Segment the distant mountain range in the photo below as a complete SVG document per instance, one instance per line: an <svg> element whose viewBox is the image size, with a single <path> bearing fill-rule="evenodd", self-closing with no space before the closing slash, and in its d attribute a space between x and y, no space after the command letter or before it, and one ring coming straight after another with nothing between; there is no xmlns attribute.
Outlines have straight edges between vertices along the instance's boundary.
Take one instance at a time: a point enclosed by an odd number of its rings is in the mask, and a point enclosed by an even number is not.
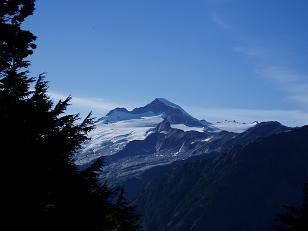
<svg viewBox="0 0 308 231"><path fill-rule="evenodd" d="M129 111L125 108L116 108L112 110L105 116L99 119L96 124L96 129L90 133L91 141L86 144L84 148L76 157L76 164L81 165L86 164L102 156L109 156L117 153L126 147L126 145L132 141L139 140L144 140L151 134L157 132L157 128L160 127L159 133L166 134L167 131L162 130L162 124L170 124L170 128L179 130L183 132L194 131L199 132L201 136L212 134L214 136L223 131L231 131L239 133L257 125L257 121L249 124L240 123L233 121L223 121L218 123L212 124L204 120L199 120L193 117L186 112L179 106L164 99L158 98L143 107L133 109L132 111Z"/></svg>
<svg viewBox="0 0 308 231"><path fill-rule="evenodd" d="M250 146L259 141L280 134L290 134L295 129L284 126L277 122L263 122L241 123L234 121L224 121L213 123L203 120L199 120L191 116L179 106L165 99L158 98L145 106L128 111L124 108L116 108L96 122L96 127L90 134L91 139L75 157L76 163L80 168L85 168L100 158L105 159L101 174L101 180L106 181L115 186L123 186L129 199L134 200L144 215L143 224L146 230L191 230L202 230L203 224L197 222L195 226L191 225L190 220L180 213L171 219L163 218L163 214L170 212L177 214L176 200L172 200L160 209L151 209L150 207L161 200L168 199L169 194L160 195L158 187L164 188L159 182L169 181L174 184L181 183L176 180L183 175L194 182L193 177L199 177L201 171L206 177L208 173L216 175L221 174L217 166L222 166L221 170L226 169L224 163L233 164L228 156L221 153L228 153L241 152L242 147ZM170 193L179 199L186 196L180 187L198 187L187 182L174 191L170 188ZM217 189L213 186L208 193L207 188L199 188L198 193L212 194ZM197 173L192 169L184 167L194 163L198 164L202 159L202 166L196 168ZM187 200L185 206L193 206L192 201ZM189 191L191 198L198 194L193 191ZM170 173L174 176L174 182L168 178ZM203 208L197 208L202 215ZM184 204L182 212L186 213ZM170 228L169 224L177 228ZM185 225L181 225L181 219ZM220 230L212 228L208 230ZM258 172L262 170L253 169Z"/></svg>

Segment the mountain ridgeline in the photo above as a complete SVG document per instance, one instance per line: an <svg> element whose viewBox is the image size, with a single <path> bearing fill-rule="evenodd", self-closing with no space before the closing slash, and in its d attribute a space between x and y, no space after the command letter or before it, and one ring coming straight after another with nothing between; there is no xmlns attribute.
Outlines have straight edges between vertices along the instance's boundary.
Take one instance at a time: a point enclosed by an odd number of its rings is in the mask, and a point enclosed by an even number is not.
<svg viewBox="0 0 308 231"><path fill-rule="evenodd" d="M109 122L129 118L138 118L138 114L143 116L148 115L161 115L170 122L176 124L184 124L188 126L195 127L203 127L205 123L194 118L186 112L179 106L165 99L161 98L156 98L155 100L143 107L136 108L129 112L126 108L117 108L107 113L106 117L101 118L101 120L104 119Z"/></svg>
<svg viewBox="0 0 308 231"><path fill-rule="evenodd" d="M274 121L264 122L241 123L234 121L222 121L218 123L212 123L194 118L177 105L167 100L159 98L143 107L136 108L130 111L124 108L116 108L97 121L95 130L89 135L93 138L76 157L76 164L81 167L89 165L97 159L103 159L105 164L100 174L101 181L116 186L120 185L124 188L126 196L133 201L143 216L141 222L144 230L262 230L270 230L275 221L274 216L288 202L295 203L300 200L302 186L308 176L307 169L307 127L299 128L291 128Z"/></svg>
<svg viewBox="0 0 308 231"><path fill-rule="evenodd" d="M174 162L189 159L190 157L220 152L228 150L237 145L245 145L261 137L271 136L270 135L289 130L291 129L284 126L277 122L266 122L246 124L234 123L227 122L228 130L223 130L208 122L199 120L193 117L186 112L179 106L164 99L159 98L155 100L143 107L137 108L130 111L124 108L118 108L111 111L104 117L98 120L96 124L96 128L90 135L93 139L87 143L82 151L76 157L76 163L81 167L89 165L96 159L103 158L105 163L101 176L101 180L106 180L115 186L124 185L127 196L131 199L134 199L142 189L145 183L144 179L151 178L151 169L160 166L168 165ZM232 131L234 125L237 132ZM239 134L239 125L242 130Z"/></svg>
<svg viewBox="0 0 308 231"><path fill-rule="evenodd" d="M270 231L275 221L275 215L282 211L282 205L297 204L303 200L302 189L304 184L308 179L308 126L300 128L256 140L244 147L237 147L227 152L216 155L193 158L180 165L175 165L164 173L158 176L148 184L142 194L136 199L135 203L144 215L143 220L144 230L187 230L244 231L248 230L253 231Z"/></svg>

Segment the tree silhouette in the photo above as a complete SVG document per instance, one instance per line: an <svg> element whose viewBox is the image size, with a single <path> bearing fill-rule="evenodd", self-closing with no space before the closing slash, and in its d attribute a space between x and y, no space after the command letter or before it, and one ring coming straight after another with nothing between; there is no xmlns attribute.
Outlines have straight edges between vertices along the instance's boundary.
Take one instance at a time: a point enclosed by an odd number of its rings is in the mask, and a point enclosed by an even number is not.
<svg viewBox="0 0 308 231"><path fill-rule="evenodd" d="M138 217L134 214L133 210L118 192L119 190L111 189L105 184L100 184L98 178L98 172L101 165L98 161L85 171L78 171L72 160L73 155L87 139L87 134L93 127L93 120L90 114L81 122L78 114L65 114L71 98L69 97L54 104L48 95L48 84L43 73L36 78L30 77L27 69L31 63L27 59L36 47L35 42L36 37L29 31L22 29L22 24L27 17L33 14L35 5L33 0L0 0L0 139L2 163L5 180L3 189L7 206L3 207L6 214L15 221L9 224L9 230L63 230L136 230Z"/></svg>
<svg viewBox="0 0 308 231"><path fill-rule="evenodd" d="M281 223L280 225L276 225L273 227L275 230L284 231L307 231L308 229L308 183L305 183L304 188L304 201L301 207L291 206L284 206L286 210L286 212L284 213L278 214L276 220L280 222Z"/></svg>

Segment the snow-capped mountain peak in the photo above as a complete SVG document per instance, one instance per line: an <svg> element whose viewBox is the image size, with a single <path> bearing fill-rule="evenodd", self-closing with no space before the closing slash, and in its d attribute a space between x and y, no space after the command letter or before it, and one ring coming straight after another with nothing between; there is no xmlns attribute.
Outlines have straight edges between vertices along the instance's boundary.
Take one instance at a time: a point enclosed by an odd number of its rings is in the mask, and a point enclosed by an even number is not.
<svg viewBox="0 0 308 231"><path fill-rule="evenodd" d="M164 98L157 98L153 101L158 101L170 107L171 107L183 110L181 107L171 102Z"/></svg>
<svg viewBox="0 0 308 231"><path fill-rule="evenodd" d="M188 114L186 111L179 106L165 99L161 98L156 98L155 100L143 107L133 109L130 113L136 114L140 114L147 113L151 112L157 115L161 114L172 124L184 124L187 126L203 127L204 125L197 119Z"/></svg>
<svg viewBox="0 0 308 231"><path fill-rule="evenodd" d="M181 107L163 98L157 98L150 103L142 107L136 108L130 111L125 108L116 108L112 110L103 117L97 121L95 129L89 134L91 139L85 146L82 151L78 154L76 162L80 165L87 163L101 156L108 156L113 155L121 151L132 141L145 140L152 134L169 134L169 130L173 134L182 134L188 132L191 134L197 132L202 136L215 136L223 130L231 132L240 133L256 125L256 123L248 124L243 124L227 121L220 123L211 124L204 120L199 120L191 116Z"/></svg>
<svg viewBox="0 0 308 231"><path fill-rule="evenodd" d="M125 108L117 108L112 110L99 120L105 123L112 123L125 120L134 119L140 119L144 117L153 116L159 116L159 115L163 118L167 120L172 124L183 124L187 126L200 127L204 127L204 123L195 118L190 115L183 109L179 106L163 98L157 98L150 103L142 107L136 108L130 111Z"/></svg>
<svg viewBox="0 0 308 231"><path fill-rule="evenodd" d="M108 116L113 114L119 112L129 113L129 111L125 108L116 108L112 110L105 115Z"/></svg>
<svg viewBox="0 0 308 231"><path fill-rule="evenodd" d="M88 162L101 156L107 156L112 155L123 149L128 143L134 140L144 140L152 133L159 130L166 130L174 128L184 131L196 131L203 132L204 124L184 111L181 107L163 98L157 98L150 103L142 107L136 108L130 111L125 108L116 108L112 110L103 117L98 120L96 124L96 128L89 134L91 139L85 146L85 147L78 157L80 164ZM160 125L164 120L164 123Z"/></svg>
<svg viewBox="0 0 308 231"><path fill-rule="evenodd" d="M138 114L151 111L152 112L156 113L160 113L165 112L171 109L182 111L184 111L181 107L165 99L161 98L157 98L153 100L153 101L146 105L142 107L136 108L132 110L132 113Z"/></svg>

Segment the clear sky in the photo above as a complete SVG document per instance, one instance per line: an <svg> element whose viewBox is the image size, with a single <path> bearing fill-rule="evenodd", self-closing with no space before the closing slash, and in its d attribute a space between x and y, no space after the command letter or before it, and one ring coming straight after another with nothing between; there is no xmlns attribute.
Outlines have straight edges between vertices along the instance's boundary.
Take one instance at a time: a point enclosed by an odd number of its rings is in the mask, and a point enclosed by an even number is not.
<svg viewBox="0 0 308 231"><path fill-rule="evenodd" d="M38 36L38 47L33 56L31 72L34 76L45 71L50 82L50 93L55 99L70 94L74 97L72 111L86 112L92 110L97 117L101 116L114 107L123 106L130 108L143 105L158 97L162 97L180 105L194 116L212 121L224 119L234 119L247 122L257 120L276 120L289 125L308 124L308 0L86 0L54 0L50 1L38 0L35 14L27 22L25 26Z"/></svg>

